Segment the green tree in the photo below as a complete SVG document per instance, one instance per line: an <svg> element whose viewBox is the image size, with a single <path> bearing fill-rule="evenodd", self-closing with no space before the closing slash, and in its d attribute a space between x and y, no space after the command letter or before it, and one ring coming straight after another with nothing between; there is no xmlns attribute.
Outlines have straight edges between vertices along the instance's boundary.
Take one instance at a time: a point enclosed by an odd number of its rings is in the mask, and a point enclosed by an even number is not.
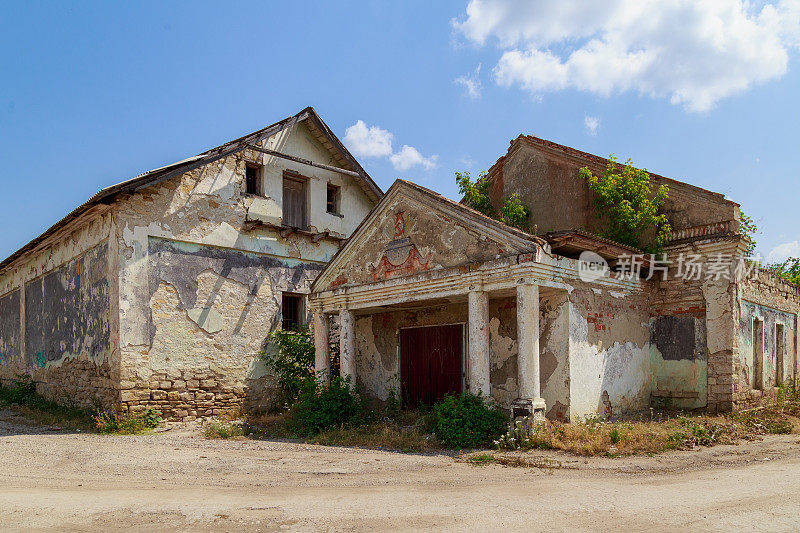
<svg viewBox="0 0 800 533"><path fill-rule="evenodd" d="M456 172L456 182L466 204L470 207L489 217L500 221L509 226L514 227L523 231L530 232L530 226L529 222L530 214L529 208L522 203L518 193L503 198L499 214L492 204L490 198L490 188L491 184L485 172L481 173L476 181L472 179L469 172Z"/></svg>
<svg viewBox="0 0 800 533"><path fill-rule="evenodd" d="M660 185L654 192L649 175L645 169L634 168L630 159L624 165L618 166L613 153L602 175L596 176L586 167L580 169L580 175L595 196L594 204L596 216L606 225L601 231L601 235L615 241L653 253L660 253L667 242L671 227L666 216L660 212L670 191L666 185ZM651 243L642 242L647 232L652 230L655 234Z"/></svg>
<svg viewBox="0 0 800 533"><path fill-rule="evenodd" d="M754 236L758 233L758 228L754 220L743 212L740 212L740 232L747 241L749 243L745 253L746 256L750 257L755 256L757 244Z"/></svg>
<svg viewBox="0 0 800 533"><path fill-rule="evenodd" d="M775 263L767 266L767 270L794 284L800 293L800 258L796 257L790 257L782 263Z"/></svg>

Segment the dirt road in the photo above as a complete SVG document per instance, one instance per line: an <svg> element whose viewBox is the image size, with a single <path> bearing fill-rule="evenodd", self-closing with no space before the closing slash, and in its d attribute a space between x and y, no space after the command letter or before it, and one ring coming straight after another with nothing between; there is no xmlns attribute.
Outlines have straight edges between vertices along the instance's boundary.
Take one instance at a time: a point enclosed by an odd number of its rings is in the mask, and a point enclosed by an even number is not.
<svg viewBox="0 0 800 533"><path fill-rule="evenodd" d="M209 441L187 428L143 436L97 436L34 426L6 411L0 411L0 529L105 531L122 528L141 531L210 530L236 531L265 530L335 531L368 530L558 531L659 530L800 530L800 447L797 436L771 437L760 442L670 454L652 458L586 460L552 453L538 454L563 466L555 469L473 466L444 455L426 456L249 440Z"/></svg>

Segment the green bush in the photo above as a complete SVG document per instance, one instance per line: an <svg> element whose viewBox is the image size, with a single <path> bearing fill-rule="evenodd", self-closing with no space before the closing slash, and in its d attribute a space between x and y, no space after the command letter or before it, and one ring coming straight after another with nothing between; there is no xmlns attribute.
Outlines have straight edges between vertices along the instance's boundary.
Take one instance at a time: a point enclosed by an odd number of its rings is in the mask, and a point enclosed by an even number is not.
<svg viewBox="0 0 800 533"><path fill-rule="evenodd" d="M328 428L354 423L366 412L364 401L352 390L349 379L334 377L329 385L315 383L301 391L292 413L292 424L296 432L303 436L313 436Z"/></svg>
<svg viewBox="0 0 800 533"><path fill-rule="evenodd" d="M149 409L140 414L122 413L121 414L108 411L100 410L96 411L92 417L94 429L99 433L106 434L136 434L157 427L161 420L160 412L152 409Z"/></svg>
<svg viewBox="0 0 800 533"><path fill-rule="evenodd" d="M276 329L268 337L269 349L261 353L261 357L269 369L274 372L281 390L282 397L278 403L289 407L297 400L303 390L312 387L315 380L314 366L315 362L315 350L312 332L308 326L302 325L293 330ZM338 352L338 347L331 344L331 376L339 373Z"/></svg>
<svg viewBox="0 0 800 533"><path fill-rule="evenodd" d="M26 405L33 402L37 399L35 383L30 374L17 374L16 378L10 386L0 388L0 400L6 403L11 404Z"/></svg>
<svg viewBox="0 0 800 533"><path fill-rule="evenodd" d="M473 448L489 443L503 432L506 427L507 421L506 416L500 408L493 404L487 404L482 397L467 393L458 396L454 395L447 396L433 406L434 420L434 429L437 439L448 447L459 448Z"/></svg>

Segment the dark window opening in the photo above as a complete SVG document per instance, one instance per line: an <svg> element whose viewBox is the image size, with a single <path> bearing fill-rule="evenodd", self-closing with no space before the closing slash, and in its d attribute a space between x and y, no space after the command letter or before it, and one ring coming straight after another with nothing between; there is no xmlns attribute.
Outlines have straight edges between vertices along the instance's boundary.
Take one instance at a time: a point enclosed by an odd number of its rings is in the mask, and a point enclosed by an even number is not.
<svg viewBox="0 0 800 533"><path fill-rule="evenodd" d="M327 184L327 212L333 214L340 214L340 187L332 184Z"/></svg>
<svg viewBox="0 0 800 533"><path fill-rule="evenodd" d="M775 344L776 356L776 386L782 386L785 379L784 363L785 345L785 332L784 325L780 324L776 324L776 340Z"/></svg>
<svg viewBox="0 0 800 533"><path fill-rule="evenodd" d="M303 297L300 295L288 293L283 293L282 298L282 329L287 331L292 330L296 330L298 326L303 324L305 322L303 318Z"/></svg>
<svg viewBox="0 0 800 533"><path fill-rule="evenodd" d="M306 180L293 177L285 176L283 186L283 225L304 230L307 229L307 207Z"/></svg>
<svg viewBox="0 0 800 533"><path fill-rule="evenodd" d="M753 337L752 337L754 356L754 381L753 388L757 390L764 390L764 380L763 376L764 370L764 344L763 321L758 319L754 319L753 324Z"/></svg>
<svg viewBox="0 0 800 533"><path fill-rule="evenodd" d="M246 166L246 194L262 195L261 172L261 167L257 165L248 163Z"/></svg>

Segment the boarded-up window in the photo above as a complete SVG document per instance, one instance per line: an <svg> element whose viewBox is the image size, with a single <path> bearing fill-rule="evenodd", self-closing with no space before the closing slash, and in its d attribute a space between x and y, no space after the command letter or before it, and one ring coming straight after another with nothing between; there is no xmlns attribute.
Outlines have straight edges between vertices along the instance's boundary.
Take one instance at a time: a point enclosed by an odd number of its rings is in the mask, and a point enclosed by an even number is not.
<svg viewBox="0 0 800 533"><path fill-rule="evenodd" d="M282 329L287 331L294 330L300 325L304 323L303 310L303 296L301 295L288 293L282 293Z"/></svg>
<svg viewBox="0 0 800 533"><path fill-rule="evenodd" d="M261 167L255 164L247 163L246 166L246 192L249 194L262 195Z"/></svg>
<svg viewBox="0 0 800 533"><path fill-rule="evenodd" d="M306 190L307 180L286 175L284 176L283 191L283 224L294 228L307 229L307 213Z"/></svg>

